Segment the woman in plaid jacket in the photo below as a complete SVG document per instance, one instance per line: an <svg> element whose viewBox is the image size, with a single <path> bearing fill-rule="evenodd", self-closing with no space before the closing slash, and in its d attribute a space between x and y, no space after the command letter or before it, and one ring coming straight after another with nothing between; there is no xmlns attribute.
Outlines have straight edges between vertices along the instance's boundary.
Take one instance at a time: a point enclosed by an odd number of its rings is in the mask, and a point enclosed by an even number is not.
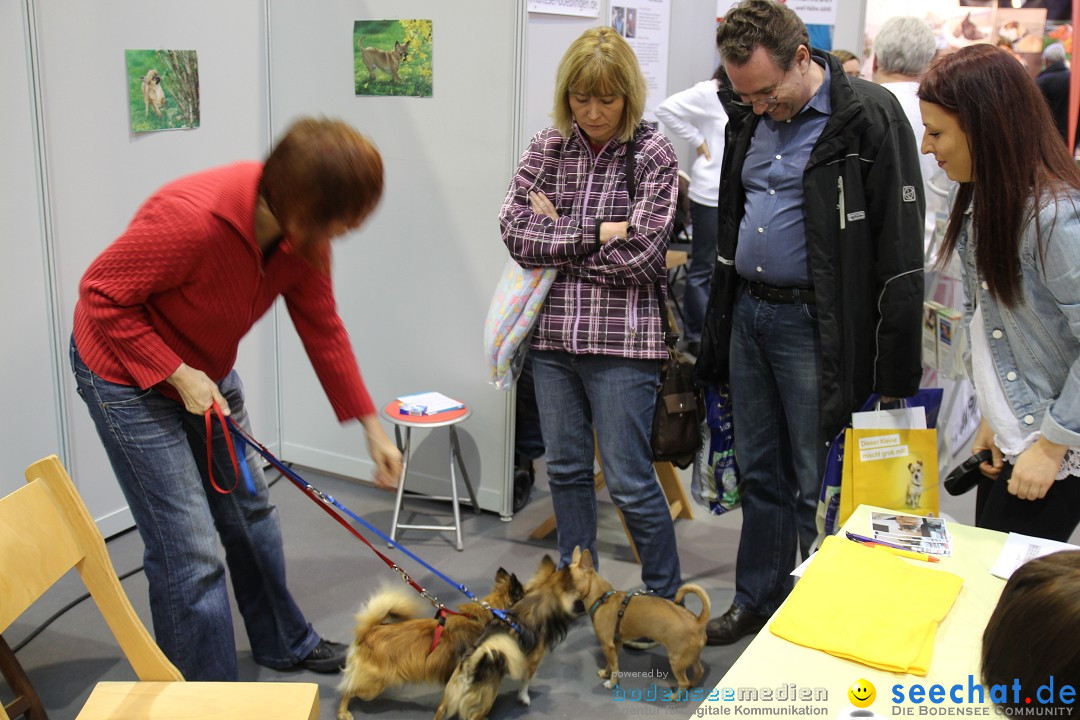
<svg viewBox="0 0 1080 720"><path fill-rule="evenodd" d="M641 121L646 93L645 82L632 49L613 29L590 28L569 47L558 67L554 126L538 132L523 154L499 215L502 237L513 258L524 268L552 267L559 271L538 319L530 347L551 491L557 522L561 565L569 563L575 545L596 554L596 500L593 477L594 432L611 497L622 514L642 560L642 578L647 588L664 597L672 597L681 581L674 531L666 500L652 470L650 436L661 361L667 356L660 316L664 303L665 253L672 230L677 188L677 159L668 139Z"/></svg>

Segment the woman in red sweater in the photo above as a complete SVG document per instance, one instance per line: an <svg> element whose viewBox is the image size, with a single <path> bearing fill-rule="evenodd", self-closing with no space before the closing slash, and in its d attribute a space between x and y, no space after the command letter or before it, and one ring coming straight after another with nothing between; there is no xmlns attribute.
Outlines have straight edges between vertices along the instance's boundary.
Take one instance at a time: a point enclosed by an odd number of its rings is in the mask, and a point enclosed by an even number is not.
<svg viewBox="0 0 1080 720"><path fill-rule="evenodd" d="M251 451L246 459L258 492L253 496L242 488L226 496L211 489L207 476L204 414L214 401L244 429L250 430L242 385L233 366L241 338L281 295L339 421L358 420L364 429L378 487L393 487L400 473L401 454L382 428L361 377L345 327L337 312L329 271L331 238L359 227L378 203L383 188L382 161L376 149L352 127L335 120L302 119L292 126L264 163L239 163L185 177L163 187L142 205L124 233L90 265L80 284L70 356L80 395L87 404L146 547L144 562L156 641L188 680L237 680L237 663L224 566L217 553L218 534L256 662L272 668L302 667L317 672L336 672L345 661L345 646L320 639L286 589L281 531L257 457ZM214 422L215 476L233 476L220 426Z"/></svg>

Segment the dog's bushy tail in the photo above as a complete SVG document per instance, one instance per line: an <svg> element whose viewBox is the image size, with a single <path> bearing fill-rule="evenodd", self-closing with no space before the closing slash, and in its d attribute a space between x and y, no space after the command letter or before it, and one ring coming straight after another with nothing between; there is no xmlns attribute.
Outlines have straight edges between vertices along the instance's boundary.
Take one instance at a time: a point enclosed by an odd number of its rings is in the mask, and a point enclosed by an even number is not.
<svg viewBox="0 0 1080 720"><path fill-rule="evenodd" d="M700 586L693 584L685 584L677 590L674 601L681 604L687 594L694 594L698 596L703 607L697 617L698 624L703 628L710 618L711 604L707 594Z"/></svg>
<svg viewBox="0 0 1080 720"><path fill-rule="evenodd" d="M461 661L445 687L443 699L436 713L436 720L447 720L451 718L472 718L485 717L493 702L502 679L506 676L521 680L527 672L526 658L515 640L509 634L499 633L487 637Z"/></svg>
<svg viewBox="0 0 1080 720"><path fill-rule="evenodd" d="M355 645L362 644L370 629L392 617L398 619L410 619L425 616L427 606L421 601L419 596L403 587L388 587L378 590L355 615Z"/></svg>
<svg viewBox="0 0 1080 720"><path fill-rule="evenodd" d="M516 640L508 634L501 633L490 636L473 651L466 661L466 665L471 665L474 682L499 682L505 676L520 680L524 675L526 667L526 659Z"/></svg>

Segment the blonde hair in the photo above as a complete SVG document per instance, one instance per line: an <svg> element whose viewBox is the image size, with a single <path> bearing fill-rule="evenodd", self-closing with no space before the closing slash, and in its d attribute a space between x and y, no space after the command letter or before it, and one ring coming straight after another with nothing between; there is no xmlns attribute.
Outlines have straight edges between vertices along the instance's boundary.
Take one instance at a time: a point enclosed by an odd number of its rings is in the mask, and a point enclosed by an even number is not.
<svg viewBox="0 0 1080 720"><path fill-rule="evenodd" d="M646 83L633 50L616 30L607 26L588 29L570 45L559 64L557 72L553 115L554 125L564 137L570 137L573 125L573 116L569 102L570 93L576 93L595 96L618 95L624 98L623 114L614 138L625 143L631 138L643 114L646 96Z"/></svg>

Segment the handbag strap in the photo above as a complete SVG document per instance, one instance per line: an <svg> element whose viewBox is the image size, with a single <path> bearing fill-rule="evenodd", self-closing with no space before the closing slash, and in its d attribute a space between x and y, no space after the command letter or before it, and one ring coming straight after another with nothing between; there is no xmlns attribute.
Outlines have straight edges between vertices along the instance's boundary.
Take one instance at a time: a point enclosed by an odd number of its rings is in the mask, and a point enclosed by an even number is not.
<svg viewBox="0 0 1080 720"><path fill-rule="evenodd" d="M655 284L656 297L664 335L664 341L670 351L674 350L680 336L678 332L672 330L663 300L664 295L661 284L658 279ZM626 146L625 162L626 170L626 184L631 206L633 203L636 191L635 170L636 154L635 137L632 137Z"/></svg>

